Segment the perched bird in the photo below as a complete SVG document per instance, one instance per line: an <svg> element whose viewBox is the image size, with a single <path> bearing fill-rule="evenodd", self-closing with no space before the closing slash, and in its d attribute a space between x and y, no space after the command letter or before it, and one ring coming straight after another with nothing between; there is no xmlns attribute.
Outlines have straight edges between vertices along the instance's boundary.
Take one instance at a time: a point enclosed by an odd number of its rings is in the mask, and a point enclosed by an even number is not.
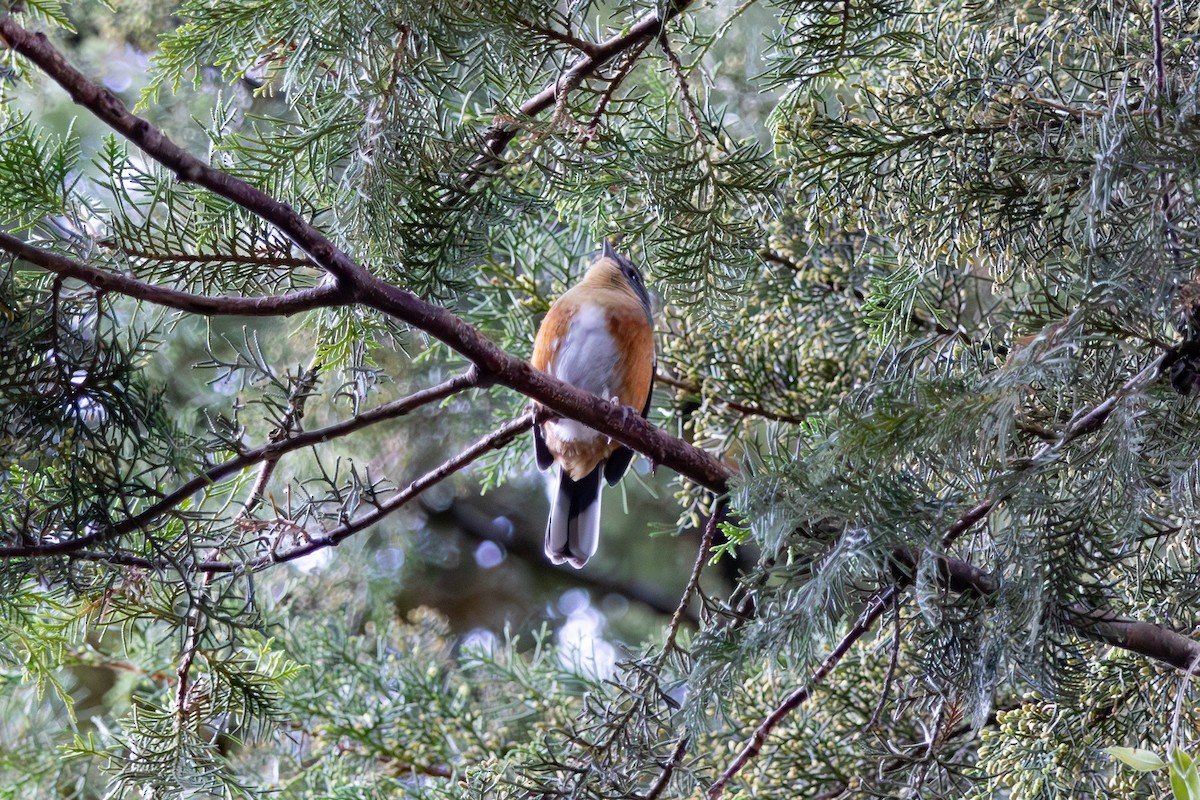
<svg viewBox="0 0 1200 800"><path fill-rule="evenodd" d="M644 418L649 409L656 364L650 297L637 267L605 242L602 250L581 281L552 304L536 335L532 366L560 380L613 402L638 409ZM545 539L545 553L554 564L566 562L581 569L596 550L599 536L601 472L609 485L615 485L626 472L634 453L612 439L574 420L548 415L541 408L534 430L536 461L542 471L557 463L559 470L558 488L551 508Z"/></svg>

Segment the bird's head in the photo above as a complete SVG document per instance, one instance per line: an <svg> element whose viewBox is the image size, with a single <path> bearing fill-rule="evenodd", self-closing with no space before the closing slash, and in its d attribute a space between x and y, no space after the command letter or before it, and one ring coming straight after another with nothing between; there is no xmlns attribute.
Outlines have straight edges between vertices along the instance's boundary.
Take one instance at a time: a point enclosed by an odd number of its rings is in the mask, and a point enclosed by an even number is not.
<svg viewBox="0 0 1200 800"><path fill-rule="evenodd" d="M619 286L627 286L636 295L646 312L648 318L652 317L652 305L650 296L639 268L629 259L619 252L605 239L602 244L602 251L593 262L588 270L587 279Z"/></svg>

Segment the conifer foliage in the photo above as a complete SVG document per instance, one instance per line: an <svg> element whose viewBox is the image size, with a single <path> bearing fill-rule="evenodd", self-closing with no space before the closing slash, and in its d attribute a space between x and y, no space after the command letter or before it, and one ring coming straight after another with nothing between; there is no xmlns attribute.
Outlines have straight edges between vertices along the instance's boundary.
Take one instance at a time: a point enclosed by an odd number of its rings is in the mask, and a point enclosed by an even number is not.
<svg viewBox="0 0 1200 800"><path fill-rule="evenodd" d="M1200 4L930 0L571 0L204 0L91 3L0 1L0 797L570 798L1151 797L1200 797L1193 762L1200 724L1192 679L1198 670L1200 390L1200 42ZM530 399L619 439L677 478L669 512L695 560L662 601L626 591L663 614L625 643L611 668L572 659L548 628L465 638L434 610L396 614L376 569L390 542L437 549L431 518L451 486L531 488ZM660 299L658 394L650 423L534 371L525 361L540 316L606 236L639 261ZM118 73L127 61L145 72L131 89Z"/></svg>

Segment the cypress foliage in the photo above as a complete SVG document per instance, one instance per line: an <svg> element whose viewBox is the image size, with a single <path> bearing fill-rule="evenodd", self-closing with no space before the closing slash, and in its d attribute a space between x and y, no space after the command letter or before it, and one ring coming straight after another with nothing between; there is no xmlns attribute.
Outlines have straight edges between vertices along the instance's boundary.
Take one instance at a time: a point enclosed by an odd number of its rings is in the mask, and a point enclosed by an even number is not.
<svg viewBox="0 0 1200 800"><path fill-rule="evenodd" d="M1113 745L1187 754L1196 752L1197 491L1200 462L1196 185L1199 179L1197 4L766 0L650 3L447 2L156 0L100 5L0 1L0 465L0 797L829 798L1159 797L1166 774L1129 770L1105 751ZM507 591L553 605L565 584L537 580L539 523L520 516L539 491L523 432L527 399L546 391L461 331L481 332L506 352L525 358L539 318L603 237L619 238L658 292L659 384L652 420L673 437L665 445L626 420L622 434L682 472L654 501L679 539L650 538L636 512L605 542L616 578L579 577L597 595L624 595L658 610L580 654L555 620L470 634L430 608L399 614L398 579L418 595L435 581L405 560L454 565L459 553L436 521L446 513L518 562L518 588L488 583L485 607ZM64 115L50 86L72 80L40 47L56 47L92 81L105 81L113 45L147 69L123 94L146 123L102 131L105 97ZM485 487L510 503L477 525L455 503ZM161 155L159 129L201 161ZM676 544L698 558L693 573L675 563ZM329 248L303 241L305 221L328 239ZM284 221L255 189L296 212Z"/></svg>

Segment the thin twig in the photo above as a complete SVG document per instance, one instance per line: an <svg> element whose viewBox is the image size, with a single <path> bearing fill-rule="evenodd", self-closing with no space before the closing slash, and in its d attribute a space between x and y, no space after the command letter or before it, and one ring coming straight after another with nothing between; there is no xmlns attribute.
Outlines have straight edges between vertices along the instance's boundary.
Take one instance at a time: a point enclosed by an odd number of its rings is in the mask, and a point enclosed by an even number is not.
<svg viewBox="0 0 1200 800"><path fill-rule="evenodd" d="M669 0L664 10L646 15L631 26L626 33L612 37L604 42L596 44L593 52L582 55L562 74L533 97L525 101L518 109L521 116L530 118L556 106L565 99L563 95L571 91L617 55L659 35L669 21L683 12L694 0ZM481 179L489 175L502 164L499 157L521 128L510 118L493 125L484 138L483 152L460 178L464 188L470 188Z"/></svg>
<svg viewBox="0 0 1200 800"><path fill-rule="evenodd" d="M807 683L794 691L760 723L737 756L710 787L707 794L708 800L717 800L722 796L726 786L750 760L757 756L770 733L789 714L808 700L816 686L833 670L850 649L874 624L886 609L897 591L896 586L890 586L878 591L868 599L866 607L855 626L848 632L814 672Z"/></svg>
<svg viewBox="0 0 1200 800"><path fill-rule="evenodd" d="M223 562L198 564L197 568L213 572L254 571L273 564L289 562L301 558L319 550L336 546L349 537L373 525L412 500L429 488L463 469L488 452L503 447L532 426L534 413L530 411L498 428L463 451L422 476L370 511L323 534L311 536L305 544L281 554L272 553L249 560L239 565Z"/></svg>
<svg viewBox="0 0 1200 800"><path fill-rule="evenodd" d="M659 42L677 83L686 116L694 129L696 137L703 140L706 136L681 63L672 49L664 28L659 37Z"/></svg>
<svg viewBox="0 0 1200 800"><path fill-rule="evenodd" d="M682 622L686 617L691 597L697 591L702 572L710 557L713 543L720 523L725 517L726 501L722 498L715 501L700 542L693 568L682 594L677 608L669 624L663 647L655 661L652 670L657 671L662 667L668 657L676 648L676 638ZM686 753L690 738L685 734L680 739L671 759L663 765L660 774L642 800L653 800L661 795L668 785L674 771Z"/></svg>
<svg viewBox="0 0 1200 800"><path fill-rule="evenodd" d="M691 597L698 587L701 575L710 555L717 528L725 516L725 500L719 499L715 503L704 530L691 574L682 594L677 608L671 619L662 651L657 661L658 666L661 666L667 656L676 646L675 641L679 628L687 613Z"/></svg>
<svg viewBox="0 0 1200 800"><path fill-rule="evenodd" d="M722 405L734 412L746 416L756 416L775 421L793 424L801 424L805 422L806 418L769 410L755 405L750 405L718 396L710 396L709 399ZM702 389L698 386L663 373L659 371L655 378L657 382L694 394L704 396Z"/></svg>
<svg viewBox="0 0 1200 800"><path fill-rule="evenodd" d="M1152 0L1151 5L1152 14L1153 58L1155 75L1154 92L1154 116L1156 129L1161 133L1165 126L1164 106L1167 90L1164 49L1164 34L1162 0ZM1172 177L1164 171L1159 176L1160 206L1163 219L1163 227L1168 249L1175 264L1181 264L1182 258L1178 238L1173 223Z"/></svg>
<svg viewBox="0 0 1200 800"><path fill-rule="evenodd" d="M315 355L308 368L299 375L289 394L288 403L278 426L270 433L269 440L270 444L278 444L288 439L303 419L307 399L315 387L320 370L320 359ZM279 461L279 454L268 458L263 461L258 475L243 505L243 510L240 516L247 516L255 510L261 502L267 487Z"/></svg>
<svg viewBox="0 0 1200 800"><path fill-rule="evenodd" d="M372 510L321 534L301 534L304 544L282 553L272 552L241 562L219 561L201 561L191 565L191 570L209 573L233 573L252 572L277 564L293 561L323 549L336 546L346 539L370 527L422 494L425 490L460 471L491 450L502 448L532 426L533 415L532 411L499 427L458 454L415 480L386 501L378 504ZM162 562L122 554L85 551L70 555L75 558L157 569L165 567Z"/></svg>
<svg viewBox="0 0 1200 800"><path fill-rule="evenodd" d="M0 559L59 556L86 549L102 542L144 527L166 514L197 492L241 470L270 459L276 459L287 453L345 436L379 422L403 416L424 405L441 400L463 390L479 385L478 371L473 368L438 385L385 404L348 420L303 433L244 452L194 477L135 516L87 535L46 544L0 548ZM217 571L229 571L217 567Z"/></svg>
<svg viewBox="0 0 1200 800"><path fill-rule="evenodd" d="M596 56L598 49L598 44L580 38L570 33L570 31L562 32L548 26L541 25L529 20L516 19L518 25L541 36L571 47L580 51L588 56Z"/></svg>
<svg viewBox="0 0 1200 800"><path fill-rule="evenodd" d="M585 142L589 142L595 138L604 115L616 92L627 76L631 73L639 58L652 40L646 38L626 52L621 64L614 76L609 80L592 115L591 119L584 131L582 137Z"/></svg>
<svg viewBox="0 0 1200 800"><path fill-rule="evenodd" d="M901 628L902 630L900 596L897 592L892 599L892 610L894 617L893 636L891 644L888 669L874 711L864 727L868 729L874 728L878 723L887 702L898 669L901 644Z"/></svg>
<svg viewBox="0 0 1200 800"><path fill-rule="evenodd" d="M311 259L286 256L208 253L204 254L182 253L156 253L135 248L112 239L103 239L96 242L100 247L117 252L129 257L152 261L169 263L224 264L233 264L251 266L298 268L303 267L320 268Z"/></svg>
<svg viewBox="0 0 1200 800"><path fill-rule="evenodd" d="M199 642L204 620L199 604L199 599L193 596L186 618L186 632L182 655L176 673L175 713L180 725L185 723L189 710L188 697L191 686L190 672L199 650ZM213 573L205 573L200 592L206 595L208 584L211 580Z"/></svg>
<svg viewBox="0 0 1200 800"><path fill-rule="evenodd" d="M207 597L215 572L203 571L197 594L190 597L190 605L186 618L186 632L180 664L177 669L176 711L180 724L184 723L188 710L188 694L190 687L190 671L200 648L200 638L207 623L200 606ZM270 436L271 443L283 442L292 431L302 424L308 397L316 383L320 364L319 357L314 357L309 367L298 376L289 393L288 402L279 419L279 423ZM279 459L274 457L263 461L258 475L237 517L238 521L248 518L259 504ZM210 561L219 556L219 549L213 547L203 560Z"/></svg>
<svg viewBox="0 0 1200 800"><path fill-rule="evenodd" d="M642 796L642 800L657 800L669 785L671 777L687 752L689 741L689 737L685 735L678 742L670 760L663 764L661 772L655 782L646 793Z"/></svg>

